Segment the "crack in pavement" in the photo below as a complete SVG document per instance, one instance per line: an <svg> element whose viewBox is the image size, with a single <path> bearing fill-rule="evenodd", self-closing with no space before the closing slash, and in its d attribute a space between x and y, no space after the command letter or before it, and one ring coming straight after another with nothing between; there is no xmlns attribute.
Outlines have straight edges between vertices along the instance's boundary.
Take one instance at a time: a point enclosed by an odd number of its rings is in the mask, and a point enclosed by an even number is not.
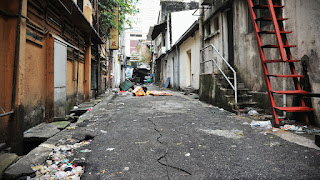
<svg viewBox="0 0 320 180"><path fill-rule="evenodd" d="M166 167L167 174L168 180L170 180L170 176L168 171L168 167L181 171L188 174L188 175L192 175L191 173L181 168L173 166L168 164L167 158L168 152L168 144L164 142L160 141L160 137L161 139L163 135L162 134L157 128L157 125L150 119L155 117L152 116L151 118L149 117L148 116L148 121L150 121L154 126L154 130L158 132L159 136L158 138L157 136L157 141L161 144L165 146L166 146L166 150L164 154L165 155L160 156L157 160L158 163ZM161 158L162 159L164 158L166 162L166 163L161 162Z"/></svg>

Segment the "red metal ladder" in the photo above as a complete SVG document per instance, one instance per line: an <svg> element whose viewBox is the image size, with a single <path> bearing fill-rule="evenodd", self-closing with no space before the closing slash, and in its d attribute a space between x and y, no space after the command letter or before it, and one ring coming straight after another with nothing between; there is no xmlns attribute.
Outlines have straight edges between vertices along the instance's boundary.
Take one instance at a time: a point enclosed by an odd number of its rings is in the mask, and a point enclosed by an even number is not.
<svg viewBox="0 0 320 180"><path fill-rule="evenodd" d="M277 111L294 112L299 112L304 113L304 121L306 125L309 125L309 121L308 112L312 111L315 109L306 106L303 96L310 93L301 89L300 83L298 78L305 77L302 75L298 75L294 63L296 62L300 62L300 60L294 60L291 53L290 48L297 46L293 45L290 45L286 35L292 33L292 32L285 31L283 22L289 18L283 18L280 11L284 6L276 3L274 4L272 0L267 0L267 5L258 5L253 3L253 0L248 0L249 9L251 16L255 33L257 39L258 47L260 55L261 63L263 67L264 76L267 88L269 98L272 110L274 122L273 121L274 126L279 126L279 124L282 119L279 118ZM301 105L293 107L282 107L276 106L274 94L298 95L298 97ZM295 90L287 90L279 91L273 90L270 78L272 77L278 78L292 78L295 86ZM290 69L291 74L283 75L279 75L269 74L267 65L271 63L283 63L283 65L288 64ZM267 60L265 55L264 48L278 48L280 55L280 59ZM261 37L264 34L275 35L277 43L276 45L263 45ZM275 31L263 31L259 29L258 22L261 21L268 21L272 23ZM257 17L255 10L264 9L269 11L271 17Z"/></svg>

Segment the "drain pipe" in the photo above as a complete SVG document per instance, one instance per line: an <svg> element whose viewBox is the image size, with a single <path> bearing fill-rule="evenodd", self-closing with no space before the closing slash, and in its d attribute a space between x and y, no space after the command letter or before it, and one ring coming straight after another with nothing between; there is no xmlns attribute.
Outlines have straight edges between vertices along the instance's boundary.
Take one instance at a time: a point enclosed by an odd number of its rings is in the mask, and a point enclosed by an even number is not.
<svg viewBox="0 0 320 180"><path fill-rule="evenodd" d="M22 10L22 1L24 0L20 0L19 3L19 10L17 26L16 31L16 40L15 49L14 62L13 77L12 92L11 105L11 109L13 110L15 109L16 91L17 72L19 70L17 70L19 62L19 58L20 44L20 36L21 28Z"/></svg>
<svg viewBox="0 0 320 180"><path fill-rule="evenodd" d="M76 89L76 105L80 104L79 103L79 95L78 91L79 83L79 67L80 53L80 44L79 35L78 37L78 49L79 47L78 51L78 55L77 59L78 57L77 62L77 80L76 84L77 82Z"/></svg>

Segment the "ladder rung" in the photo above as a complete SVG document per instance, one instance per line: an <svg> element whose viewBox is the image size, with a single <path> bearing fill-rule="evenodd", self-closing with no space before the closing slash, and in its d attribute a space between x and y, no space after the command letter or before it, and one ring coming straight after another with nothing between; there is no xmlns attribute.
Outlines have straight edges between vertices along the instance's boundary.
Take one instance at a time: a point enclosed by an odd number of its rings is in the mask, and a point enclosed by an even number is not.
<svg viewBox="0 0 320 180"><path fill-rule="evenodd" d="M275 34L275 31L260 31L259 34ZM280 31L280 34L288 34L292 33L292 31Z"/></svg>
<svg viewBox="0 0 320 180"><path fill-rule="evenodd" d="M298 90L289 90L287 91L271 91L271 92L279 94L286 94L291 95L298 94L296 95L300 94L305 95L310 93L308 91Z"/></svg>
<svg viewBox="0 0 320 180"><path fill-rule="evenodd" d="M262 46L260 47L262 48L279 48L279 45L264 45ZM296 45L283 45L284 48L289 48L296 47Z"/></svg>
<svg viewBox="0 0 320 180"><path fill-rule="evenodd" d="M252 7L254 8L252 9L268 9L268 5L256 5ZM274 8L282 8L285 6L274 5Z"/></svg>
<svg viewBox="0 0 320 180"><path fill-rule="evenodd" d="M297 106L299 107L274 107L277 109L288 112L309 112L314 110L316 109L304 106L299 106L301 107Z"/></svg>
<svg viewBox="0 0 320 180"><path fill-rule="evenodd" d="M272 63L285 62L291 63L296 62L300 62L300 60L288 60L284 61L281 59L277 59L273 60L265 60L264 63Z"/></svg>
<svg viewBox="0 0 320 180"><path fill-rule="evenodd" d="M257 18L256 21L272 21L272 18ZM288 18L277 18L277 21L281 21L288 20Z"/></svg>
<svg viewBox="0 0 320 180"><path fill-rule="evenodd" d="M304 77L304 75L300 75L296 74L294 75L267 75L269 76L278 77L289 78L293 78Z"/></svg>

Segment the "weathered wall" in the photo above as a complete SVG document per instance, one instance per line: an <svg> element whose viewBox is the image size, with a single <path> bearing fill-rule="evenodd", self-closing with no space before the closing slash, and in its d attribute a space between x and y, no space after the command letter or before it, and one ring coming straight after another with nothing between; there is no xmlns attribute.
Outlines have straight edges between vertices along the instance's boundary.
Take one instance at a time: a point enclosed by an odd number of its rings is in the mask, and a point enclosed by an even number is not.
<svg viewBox="0 0 320 180"><path fill-rule="evenodd" d="M0 83L2 87L0 89L0 106L7 112L11 110L12 85L13 70L15 43L17 20L16 18L11 18L5 17L1 15L0 18L0 58L1 56L0 63L0 70L1 74L0 79ZM11 1L10 3L7 1L0 1L0 9L6 12L14 14L18 12L18 1ZM8 127L8 123L9 117L0 117L0 143L6 139L6 128Z"/></svg>
<svg viewBox="0 0 320 180"><path fill-rule="evenodd" d="M90 1L88 0L83 0L83 12L86 18L91 25L92 25L92 5Z"/></svg>
<svg viewBox="0 0 320 180"><path fill-rule="evenodd" d="M164 84L166 80L169 76L170 78L170 87L173 88L177 89L178 88L177 77L178 70L177 67L177 63L176 50L174 50L169 53L166 59L167 63L166 64L166 69L165 73L164 82Z"/></svg>
<svg viewBox="0 0 320 180"><path fill-rule="evenodd" d="M173 1L167 0L168 1L165 0L161 1L160 0L161 12L161 17L160 21L163 22L164 22L166 16L171 12L176 12L186 10L191 10L196 9L199 7L199 3L196 1L189 1L177 0ZM158 23L160 23L159 21Z"/></svg>
<svg viewBox="0 0 320 180"><path fill-rule="evenodd" d="M197 32L192 36L191 36L179 46L179 57L180 65L179 69L180 77L180 88L185 88L189 86L190 86L194 89L199 89L199 84L200 64L200 48L199 31L195 31Z"/></svg>
<svg viewBox="0 0 320 180"><path fill-rule="evenodd" d="M320 75L319 77L320 67L319 63L320 59L320 38L319 40L320 34L320 18L320 0L294 0L292 1L285 1L284 16L290 18L286 23L286 30L293 31L293 35L289 35L289 41L291 44L295 44L298 46L292 50L294 59L300 59L302 60L301 64L296 64L300 69L302 74L307 75L307 78L304 78L302 84L306 90L311 90L312 93L320 93ZM312 98L311 100L313 108L315 108L315 116L314 123L320 126L320 98Z"/></svg>
<svg viewBox="0 0 320 180"><path fill-rule="evenodd" d="M298 47L290 49L293 55L293 59L301 59L303 63L295 63L298 72L309 76L306 78L302 78L302 85L305 90L310 90L314 93L320 93L320 79L318 75L319 69L319 57L318 52L320 48L320 44L317 38L320 34L318 25L320 21L318 18L320 14L318 10L320 7L320 1L306 1L297 0L293 1L285 1L284 16L289 18L289 20L285 22L286 30L294 32L292 34L288 34L289 44L296 45ZM233 2L234 30L234 42L235 66L241 78L247 87L254 91L261 92L262 95L266 91L264 78L261 66L259 54L254 33L249 28L247 23L252 23L247 8L248 8L246 0L242 0ZM275 63L273 64L268 64L268 69L271 75L272 74L290 73L288 65L283 67L280 63ZM320 110L319 109L319 98L312 98L312 106L316 109L315 113L316 113L315 123L319 125ZM275 49L271 50L265 50L266 58L269 59L279 59L278 50ZM271 79L273 90L283 90L283 83L282 79L275 80L276 78ZM275 36L271 35L263 35L262 40L263 44L275 44ZM292 90L294 88L292 79L289 78L285 80L287 90ZM280 106L283 104L283 99L281 95L276 98L276 104ZM293 96L287 96L287 103L290 107L293 103ZM268 25L262 28L268 30L273 30L273 27ZM304 64L304 73L303 71L302 64ZM262 98L266 101L267 98Z"/></svg>
<svg viewBox="0 0 320 180"><path fill-rule="evenodd" d="M27 36L26 51L26 62L25 66L26 70L24 78L25 83L24 84L24 90L27 95L24 99L24 105L26 114L25 115L25 120L24 125L25 129L29 128L38 124L45 121L45 111L46 89L46 44L45 40L41 41L37 41L33 39L29 36Z"/></svg>

